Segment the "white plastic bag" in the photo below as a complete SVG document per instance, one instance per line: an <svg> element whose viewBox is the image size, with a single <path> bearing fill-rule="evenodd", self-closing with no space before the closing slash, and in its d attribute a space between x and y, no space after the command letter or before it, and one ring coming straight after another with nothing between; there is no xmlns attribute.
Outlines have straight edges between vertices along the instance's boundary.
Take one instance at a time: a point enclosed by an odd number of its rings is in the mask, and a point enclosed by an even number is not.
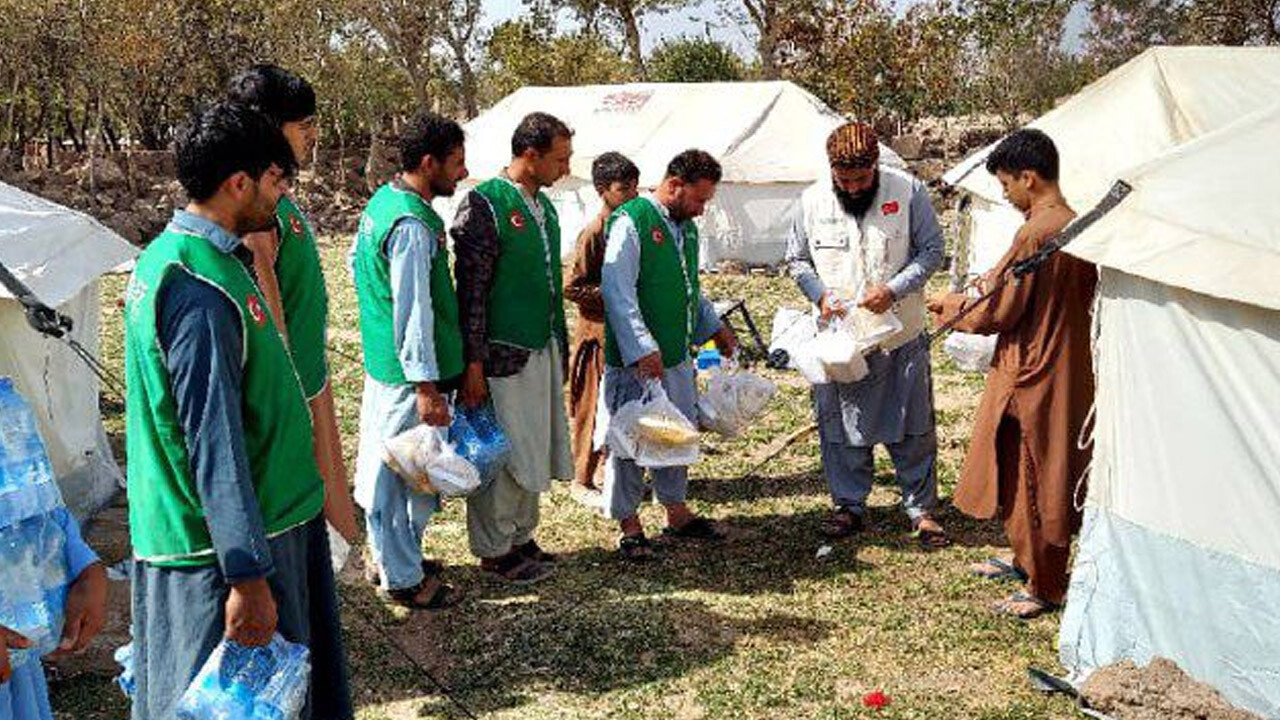
<svg viewBox="0 0 1280 720"><path fill-rule="evenodd" d="M453 445L446 440L444 434L447 429L424 425L418 425L384 442L382 459L389 468L413 487L416 491L426 494L439 494L446 497L462 497L470 494L481 486L481 477L478 468L457 453Z"/></svg>
<svg viewBox="0 0 1280 720"><path fill-rule="evenodd" d="M850 309L842 321L842 326L856 338L859 351L864 353L879 346L883 341L903 330L903 324L891 310L880 313L874 313L865 308L849 305Z"/></svg>
<svg viewBox="0 0 1280 720"><path fill-rule="evenodd" d="M738 370L736 364L730 360L721 372L712 373L707 382L706 390L699 399L698 408L701 422L705 428L729 438L736 437L757 418L777 391L776 385L769 380L753 373Z"/></svg>
<svg viewBox="0 0 1280 720"><path fill-rule="evenodd" d="M813 344L813 354L817 359L828 382L849 383L857 382L867 375L868 368L857 338L849 331L838 325L833 325L818 333Z"/></svg>
<svg viewBox="0 0 1280 720"><path fill-rule="evenodd" d="M620 450L611 445L615 452L627 451L629 443L634 449L632 458L640 467L655 468L693 465L699 458L699 434L697 428L668 397L660 382L656 380L648 380L641 399L624 404L611 419L610 436L623 438Z"/></svg>
<svg viewBox="0 0 1280 720"><path fill-rule="evenodd" d="M963 370L974 372L986 372L991 365L998 338L996 335L980 335L965 333L951 333L944 342L944 350L955 362L957 366Z"/></svg>
<svg viewBox="0 0 1280 720"><path fill-rule="evenodd" d="M332 524L326 523L327 527L327 534L331 557L331 563L333 571L335 577L339 575L345 566L350 554L351 546L341 534L336 530Z"/></svg>
<svg viewBox="0 0 1280 720"><path fill-rule="evenodd" d="M779 308L773 317L769 351L770 355L779 350L786 352L788 359L788 366L798 370L801 369L796 359L803 354L807 345L811 342L817 333L816 316L811 312L789 308Z"/></svg>

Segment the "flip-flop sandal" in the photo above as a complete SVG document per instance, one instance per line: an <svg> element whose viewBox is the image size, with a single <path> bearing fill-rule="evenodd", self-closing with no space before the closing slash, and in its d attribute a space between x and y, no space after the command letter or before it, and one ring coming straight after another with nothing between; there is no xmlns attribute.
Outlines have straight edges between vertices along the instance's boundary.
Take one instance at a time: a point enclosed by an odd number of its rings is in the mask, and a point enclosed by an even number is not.
<svg viewBox="0 0 1280 720"><path fill-rule="evenodd" d="M511 552L497 560L494 564L486 566L482 563L481 570L505 582L517 585L529 585L537 582L551 575L553 571L550 567L525 557L516 552Z"/></svg>
<svg viewBox="0 0 1280 720"><path fill-rule="evenodd" d="M969 570L972 575L985 579L995 581L1012 581L1025 582L1029 579L1026 572L1014 565L996 557L991 557L978 564L970 566ZM994 570L987 570L983 568L991 568Z"/></svg>
<svg viewBox="0 0 1280 720"><path fill-rule="evenodd" d="M928 550L942 549L951 545L951 539L943 529L934 530L921 528L919 521L914 526L912 534L923 549Z"/></svg>
<svg viewBox="0 0 1280 720"><path fill-rule="evenodd" d="M632 562L649 562L656 559L656 554L653 545L645 535L623 535L618 541L618 551L623 558Z"/></svg>
<svg viewBox="0 0 1280 720"><path fill-rule="evenodd" d="M435 610L441 610L458 604L465 597L463 592L445 583L441 582L425 603L420 600L419 595L427 583L426 579L409 588L394 589L387 592L388 597L396 604L412 609Z"/></svg>
<svg viewBox="0 0 1280 720"><path fill-rule="evenodd" d="M861 515L846 507L839 507L823 522L821 531L823 536L830 539L839 539L848 537L862 531L865 524Z"/></svg>
<svg viewBox="0 0 1280 720"><path fill-rule="evenodd" d="M1060 606L1033 596L1024 591L1018 591L1007 598L997 603L992 607L995 612L1025 620L1033 619L1041 615L1058 610ZM1020 604L1029 604L1034 606L1030 609L1018 610L1014 606Z"/></svg>
<svg viewBox="0 0 1280 720"><path fill-rule="evenodd" d="M724 538L724 534L720 531L708 520L700 516L696 516L679 527L668 526L664 528L662 532L664 536L683 539L712 540L719 540Z"/></svg>

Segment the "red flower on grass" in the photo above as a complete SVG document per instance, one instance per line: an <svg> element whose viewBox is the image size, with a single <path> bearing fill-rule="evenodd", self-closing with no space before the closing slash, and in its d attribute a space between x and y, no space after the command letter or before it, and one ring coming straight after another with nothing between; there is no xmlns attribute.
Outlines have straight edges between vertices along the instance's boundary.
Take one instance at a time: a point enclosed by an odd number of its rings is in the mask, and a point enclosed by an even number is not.
<svg viewBox="0 0 1280 720"><path fill-rule="evenodd" d="M890 704L890 698L879 690L866 694L863 698L863 702L864 706L878 710L883 708Z"/></svg>

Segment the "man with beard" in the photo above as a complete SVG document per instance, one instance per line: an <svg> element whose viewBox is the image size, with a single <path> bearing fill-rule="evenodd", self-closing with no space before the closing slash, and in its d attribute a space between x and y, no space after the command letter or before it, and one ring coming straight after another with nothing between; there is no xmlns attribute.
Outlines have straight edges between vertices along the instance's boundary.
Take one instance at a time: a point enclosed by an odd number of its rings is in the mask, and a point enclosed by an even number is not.
<svg viewBox="0 0 1280 720"><path fill-rule="evenodd" d="M286 139L270 120L244 105L221 103L201 113L175 133L177 176L191 200L139 257L125 295L126 422L130 534L135 561L132 576L133 667L137 683L131 712L135 720L172 718L181 695L222 637L247 646L265 646L275 634L310 647L312 677L304 718L352 718L335 588L322 509L325 489L313 455L309 410L289 352L251 273L252 255L238 239L246 233L275 227L276 207L296 163Z"/></svg>
<svg viewBox="0 0 1280 720"><path fill-rule="evenodd" d="M903 506L923 547L943 547L949 540L932 515L937 502L936 439L928 346L922 290L929 277L942 265L944 240L925 186L905 172L879 164L879 141L873 127L850 122L831 132L826 145L832 179L819 181L804 192L793 224L787 251L788 270L804 294L820 310L822 321L837 321L856 306L872 313L894 312L904 327L866 358L869 372L860 382L817 384L812 391L819 431L823 467L835 508L823 527L824 534L835 539L852 535L863 528L866 504L874 478L874 445L885 444L893 461Z"/></svg>
<svg viewBox="0 0 1280 720"><path fill-rule="evenodd" d="M276 211L277 221L275 229L246 235L242 242L254 252L254 267L259 285L286 340L311 411L315 456L326 486L325 515L329 522L349 543L358 539L358 527L347 480L326 357L328 298L319 254L311 227L289 193L282 195ZM316 142L316 101L313 89L305 79L278 66L263 64L250 67L233 78L229 85L228 98L256 108L279 126L300 166L309 160Z"/></svg>
<svg viewBox="0 0 1280 720"><path fill-rule="evenodd" d="M532 113L521 120L512 135L510 164L499 176L481 183L461 200L452 230L457 258L456 273L465 364L459 400L470 409L492 400L494 410L512 445L511 457L492 482L467 498L467 519L470 544L484 571L511 583L526 584L546 578L556 557L541 549L534 537L539 517L539 499L554 478L571 478L573 471L563 387L566 373L567 349L558 216L543 190L568 173L573 133L562 121L546 113Z"/></svg>
<svg viewBox="0 0 1280 720"><path fill-rule="evenodd" d="M1006 199L1027 217L1004 257L982 281L987 288L998 288L991 298L972 308L975 300L959 293L930 297L928 307L944 323L971 309L956 326L961 331L999 335L954 502L965 513L982 519L1000 515L1014 555L1009 559L992 558L970 569L986 578L1025 580L1025 590L1015 592L995 606L998 612L1027 619L1058 608L1066 597L1071 538L1082 518L1074 502L1076 483L1090 464L1090 452L1076 443L1094 400L1090 310L1096 287L1096 270L1092 265L1064 253L1055 253L1034 272L1015 281L1008 280L1009 267L1035 254L1043 243L1066 227L1075 217L1058 187L1058 153L1052 140L1040 130L1026 129L1010 134L989 154L985 167L1001 181Z"/></svg>
<svg viewBox="0 0 1280 720"><path fill-rule="evenodd" d="M423 560L421 543L429 519L439 507L438 497L417 492L381 461L385 441L423 422L446 433L452 417L445 393L454 388L463 368L457 300L450 277L444 222L429 204L436 197L449 197L466 174L463 130L456 122L424 111L404 126L399 141L401 173L375 193L364 210L349 254L359 306L365 377L356 478L356 501L365 509L368 537L381 584L392 601L410 608L439 609L456 604L461 595L441 579L442 565Z"/></svg>
<svg viewBox="0 0 1280 720"><path fill-rule="evenodd" d="M606 229L607 243L601 281L605 311L605 350L604 403L610 414L643 395L648 381L660 381L668 397L691 422L696 418L697 389L691 347L713 339L723 355L732 356L737 342L728 324L723 324L699 286L699 238L693 219L701 215L713 196L722 174L720 164L704 150L686 150L672 159L655 193L628 201L612 214ZM620 523L619 553L628 560L649 560L655 556L637 513L644 493L644 470L633 461L613 456L607 461L603 502L606 516ZM714 540L723 536L709 520L695 514L687 505L687 467L668 467L652 470L655 497L665 508L667 519L664 535L681 539Z"/></svg>

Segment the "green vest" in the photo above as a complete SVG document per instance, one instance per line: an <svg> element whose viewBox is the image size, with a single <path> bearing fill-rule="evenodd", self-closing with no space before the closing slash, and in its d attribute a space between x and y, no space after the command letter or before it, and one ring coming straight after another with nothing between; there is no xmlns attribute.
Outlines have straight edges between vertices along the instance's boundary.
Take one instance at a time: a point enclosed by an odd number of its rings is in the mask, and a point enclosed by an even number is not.
<svg viewBox="0 0 1280 720"><path fill-rule="evenodd" d="M434 325L433 335L439 379L447 379L461 375L463 368L462 347L457 300L450 272L443 220L418 193L385 184L374 194L360 218L353 263L362 337L365 369L374 379L387 384L403 384L407 382L400 361L394 335L394 305L390 276L390 261L385 251L386 239L400 219L411 217L423 222L436 237L437 247L431 260L430 285Z"/></svg>
<svg viewBox="0 0 1280 720"><path fill-rule="evenodd" d="M328 299L321 262L313 233L301 212L288 195L281 197L276 211L280 242L275 267L288 335L288 344L305 396L310 399L318 395L327 384L326 337Z"/></svg>
<svg viewBox="0 0 1280 720"><path fill-rule="evenodd" d="M540 229L519 188L506 178L494 178L478 185L475 190L489 202L495 218L500 247L488 300L488 339L531 350L543 350L548 344L553 332L562 342L566 338L562 272L560 260L560 230L556 210L542 192L536 195L545 219L545 235Z"/></svg>
<svg viewBox="0 0 1280 720"><path fill-rule="evenodd" d="M323 505L324 489L313 455L310 414L287 348L255 283L245 266L201 237L167 229L139 257L127 288L125 333L127 470L131 537L135 556L152 564L170 566L213 564L215 557L200 501L190 471L190 459L157 330L157 297L169 274L184 271L221 291L238 308L243 337L242 377L244 441L258 505L267 534L275 536L316 517Z"/></svg>
<svg viewBox="0 0 1280 720"><path fill-rule="evenodd" d="M625 214L630 218L638 233L640 246L640 267L637 282L637 295L641 313L646 327L659 346L664 366L670 368L688 360L701 298L699 276L699 245L697 228L691 219L680 224L683 241L683 258L667 223L652 201L646 198L635 198L618 208L611 216L606 227L606 236L619 216ZM606 313L605 340L606 363L619 368L624 364Z"/></svg>

